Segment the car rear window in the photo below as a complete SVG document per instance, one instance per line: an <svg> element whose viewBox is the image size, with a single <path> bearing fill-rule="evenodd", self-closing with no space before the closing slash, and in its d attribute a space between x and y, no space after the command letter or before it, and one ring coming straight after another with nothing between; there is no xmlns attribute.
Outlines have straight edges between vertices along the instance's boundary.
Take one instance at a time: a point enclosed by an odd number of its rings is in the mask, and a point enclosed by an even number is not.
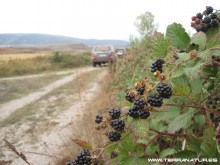
<svg viewBox="0 0 220 165"><path fill-rule="evenodd" d="M97 46L99 47L95 47L95 51L110 51L111 49L111 47L109 46Z"/></svg>

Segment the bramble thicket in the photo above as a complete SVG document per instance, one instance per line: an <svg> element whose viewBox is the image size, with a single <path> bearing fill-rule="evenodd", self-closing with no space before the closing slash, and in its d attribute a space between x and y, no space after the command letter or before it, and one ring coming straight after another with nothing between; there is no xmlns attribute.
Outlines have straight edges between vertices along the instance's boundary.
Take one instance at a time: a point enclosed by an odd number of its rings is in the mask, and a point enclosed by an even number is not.
<svg viewBox="0 0 220 165"><path fill-rule="evenodd" d="M147 35L142 38L147 39L144 43L137 40L131 41L131 45L130 56L117 60L116 67L116 71L114 80L115 88L123 90L117 95L118 107L111 108L107 114L98 114L95 119L100 135L106 133L108 141L101 149L79 140L74 141L84 149L74 158L73 162L65 163L68 165L98 164L102 159L109 164L132 165L160 164L148 162L148 158L207 158L217 158L218 164L220 160L220 71L220 11L207 6L204 12L198 13L192 17L191 25L197 32L190 37L185 31L181 24L175 23L168 26L165 35L155 30L152 35ZM197 164L200 162L194 162L190 164ZM204 164L213 164L205 162Z"/></svg>

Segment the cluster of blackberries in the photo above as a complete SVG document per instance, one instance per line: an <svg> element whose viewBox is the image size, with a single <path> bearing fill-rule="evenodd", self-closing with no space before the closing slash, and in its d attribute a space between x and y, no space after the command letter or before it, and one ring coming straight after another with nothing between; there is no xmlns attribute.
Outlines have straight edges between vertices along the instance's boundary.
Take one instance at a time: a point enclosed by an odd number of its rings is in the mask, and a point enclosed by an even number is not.
<svg viewBox="0 0 220 165"><path fill-rule="evenodd" d="M171 88L168 84L164 83L160 83L156 88L156 89L158 93L154 93L149 95L147 98L147 104L148 102L151 106L158 107L162 106L163 102L163 98L169 98L171 97L173 92Z"/></svg>
<svg viewBox="0 0 220 165"><path fill-rule="evenodd" d="M108 137L111 142L115 142L120 140L121 136L121 134L120 133L115 131L112 131L108 133Z"/></svg>
<svg viewBox="0 0 220 165"><path fill-rule="evenodd" d="M139 86L136 90L139 95L143 95L145 90L145 86L141 86L140 88Z"/></svg>
<svg viewBox="0 0 220 165"><path fill-rule="evenodd" d="M65 164L67 165L90 165L92 164L92 160L90 152L86 149L82 149L84 150L82 151L78 154L76 159L72 162L69 162Z"/></svg>
<svg viewBox="0 0 220 165"><path fill-rule="evenodd" d="M151 72L153 72L153 73L157 71L160 71L162 74L163 63L164 65L165 61L161 59L157 59L152 65L151 68Z"/></svg>
<svg viewBox="0 0 220 165"><path fill-rule="evenodd" d="M213 97L212 95L206 103L206 106L209 108L216 109L218 104L220 103L220 97L215 95Z"/></svg>
<svg viewBox="0 0 220 165"><path fill-rule="evenodd" d="M95 122L99 124L100 123L101 123L103 118L102 115L97 115L95 121Z"/></svg>
<svg viewBox="0 0 220 165"><path fill-rule="evenodd" d="M220 21L216 13L213 13L213 8L210 6L206 6L206 10L202 13L197 13L195 17L194 15L191 19L192 19L191 26L198 32L200 31L205 32L209 30L207 29L218 27Z"/></svg>
<svg viewBox="0 0 220 165"><path fill-rule="evenodd" d="M130 116L134 118L138 118L139 117L141 119L146 119L150 116L150 112L145 109L146 101L144 99L140 98L141 99L137 98L134 101L134 105L129 109L128 114Z"/></svg>

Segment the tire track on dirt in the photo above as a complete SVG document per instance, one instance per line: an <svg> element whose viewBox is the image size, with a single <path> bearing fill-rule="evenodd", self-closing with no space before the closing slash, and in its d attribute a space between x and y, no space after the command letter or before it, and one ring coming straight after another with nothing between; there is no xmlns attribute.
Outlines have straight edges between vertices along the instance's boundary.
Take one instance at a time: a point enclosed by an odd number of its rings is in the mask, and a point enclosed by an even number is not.
<svg viewBox="0 0 220 165"><path fill-rule="evenodd" d="M18 109L23 107L26 105L38 100L45 95L55 89L71 81L76 78L78 74L81 74L85 72L91 71L97 69L95 68L83 68L81 69L76 69L74 73L61 79L54 82L50 84L38 91L30 94L24 97L10 101L10 102L0 105L0 121L2 121L7 118L10 114L14 112Z"/></svg>

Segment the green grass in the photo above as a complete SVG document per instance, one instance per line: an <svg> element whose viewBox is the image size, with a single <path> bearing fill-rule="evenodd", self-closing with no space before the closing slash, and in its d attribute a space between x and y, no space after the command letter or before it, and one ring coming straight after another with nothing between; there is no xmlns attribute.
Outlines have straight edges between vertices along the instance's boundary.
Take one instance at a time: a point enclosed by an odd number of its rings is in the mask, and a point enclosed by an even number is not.
<svg viewBox="0 0 220 165"><path fill-rule="evenodd" d="M22 75L40 73L47 71L58 70L69 68L74 68L91 64L91 61L89 53L87 53L76 55L65 53L56 52L52 54L54 55L48 56L40 56L32 58L22 59L14 59L7 61L0 61L1 65L0 66L0 77L7 77L17 75Z"/></svg>
<svg viewBox="0 0 220 165"><path fill-rule="evenodd" d="M12 80L1 80L0 83L0 104L2 104L7 102L11 100L19 98L32 92L34 92L56 80L57 80L67 75L67 74L58 75L54 74L46 74L48 75L38 77L28 78Z"/></svg>

